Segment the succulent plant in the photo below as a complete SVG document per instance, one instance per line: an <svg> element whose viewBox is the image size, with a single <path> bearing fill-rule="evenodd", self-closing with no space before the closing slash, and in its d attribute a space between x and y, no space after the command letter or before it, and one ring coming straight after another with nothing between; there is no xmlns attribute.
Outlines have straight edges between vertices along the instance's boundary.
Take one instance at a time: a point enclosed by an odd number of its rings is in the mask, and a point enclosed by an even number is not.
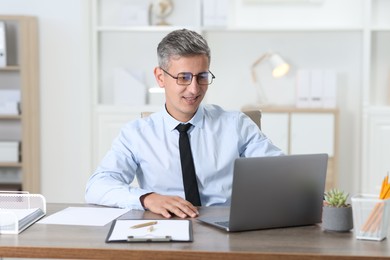
<svg viewBox="0 0 390 260"><path fill-rule="evenodd" d="M325 204L326 206L335 207L347 207L350 205L347 203L347 199L349 195L349 194L342 191L338 189L334 188L324 193Z"/></svg>

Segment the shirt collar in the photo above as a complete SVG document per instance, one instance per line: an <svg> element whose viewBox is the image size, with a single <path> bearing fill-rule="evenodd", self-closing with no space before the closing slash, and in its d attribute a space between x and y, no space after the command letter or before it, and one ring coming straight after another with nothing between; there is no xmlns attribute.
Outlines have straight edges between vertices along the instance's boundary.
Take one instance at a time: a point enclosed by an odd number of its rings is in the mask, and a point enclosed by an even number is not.
<svg viewBox="0 0 390 260"><path fill-rule="evenodd" d="M203 122L204 112L204 106L202 105L200 105L194 116L188 121L189 124L190 122L193 126L201 128L203 127L204 120ZM166 107L164 107L164 120L171 131L175 130L176 126L181 123L188 123L186 122L182 122L177 120L170 115L166 109Z"/></svg>

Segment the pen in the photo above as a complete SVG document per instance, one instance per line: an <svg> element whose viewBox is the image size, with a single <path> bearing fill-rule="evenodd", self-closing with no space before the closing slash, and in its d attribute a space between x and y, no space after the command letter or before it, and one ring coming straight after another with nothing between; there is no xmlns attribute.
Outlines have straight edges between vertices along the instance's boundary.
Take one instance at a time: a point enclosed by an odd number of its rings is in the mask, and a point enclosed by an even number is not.
<svg viewBox="0 0 390 260"><path fill-rule="evenodd" d="M152 222L148 222L135 225L130 227L130 228L135 229L144 227L153 225L157 224L157 221L150 221Z"/></svg>

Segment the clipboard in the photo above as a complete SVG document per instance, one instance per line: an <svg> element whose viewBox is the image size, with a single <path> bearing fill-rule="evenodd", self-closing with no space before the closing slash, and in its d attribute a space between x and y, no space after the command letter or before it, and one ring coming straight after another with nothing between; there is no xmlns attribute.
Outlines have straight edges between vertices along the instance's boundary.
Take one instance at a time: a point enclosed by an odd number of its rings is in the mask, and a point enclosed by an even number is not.
<svg viewBox="0 0 390 260"><path fill-rule="evenodd" d="M146 242L193 242L193 236L192 223L190 220L162 219L151 220L151 219L146 220L138 219L137 220L131 219L115 219L112 223L106 238L106 243L121 242L133 243Z"/></svg>

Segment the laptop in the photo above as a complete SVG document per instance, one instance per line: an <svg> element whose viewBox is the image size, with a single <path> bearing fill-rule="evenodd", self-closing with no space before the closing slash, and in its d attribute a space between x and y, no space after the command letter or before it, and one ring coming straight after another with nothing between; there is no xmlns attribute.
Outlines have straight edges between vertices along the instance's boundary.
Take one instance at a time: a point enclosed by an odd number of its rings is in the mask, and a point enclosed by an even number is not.
<svg viewBox="0 0 390 260"><path fill-rule="evenodd" d="M298 226L311 225L321 222L322 214L323 198L327 168L328 154L305 154L303 155L290 155L267 157L237 158L234 164L234 168L230 212L229 216L209 217L211 216L199 216L198 220L229 231L240 231Z"/></svg>

